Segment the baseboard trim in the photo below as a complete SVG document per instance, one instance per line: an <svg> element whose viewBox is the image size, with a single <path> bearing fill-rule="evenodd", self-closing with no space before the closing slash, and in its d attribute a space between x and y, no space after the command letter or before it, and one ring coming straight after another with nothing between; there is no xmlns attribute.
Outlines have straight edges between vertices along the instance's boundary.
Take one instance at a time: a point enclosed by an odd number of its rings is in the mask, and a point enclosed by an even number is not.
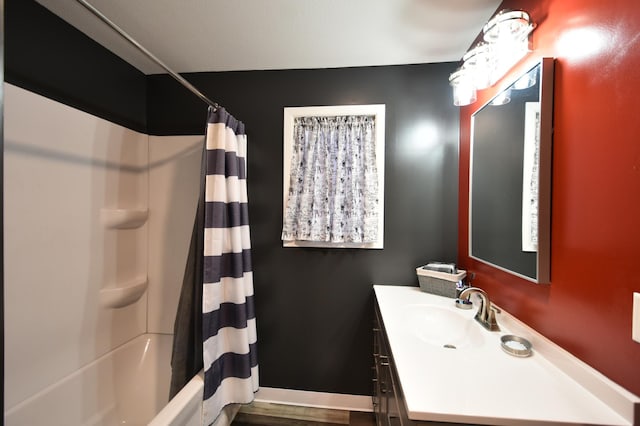
<svg viewBox="0 0 640 426"><path fill-rule="evenodd" d="M288 389L260 387L259 391L255 395L255 400L261 402L310 407L352 411L373 412L371 396L329 393Z"/></svg>

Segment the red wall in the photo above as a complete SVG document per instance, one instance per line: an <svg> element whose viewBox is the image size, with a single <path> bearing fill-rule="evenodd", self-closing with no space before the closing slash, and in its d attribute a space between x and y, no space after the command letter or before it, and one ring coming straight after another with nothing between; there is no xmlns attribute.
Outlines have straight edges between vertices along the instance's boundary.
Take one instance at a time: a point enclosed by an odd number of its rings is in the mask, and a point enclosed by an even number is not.
<svg viewBox="0 0 640 426"><path fill-rule="evenodd" d="M554 125L552 194L551 285L537 285L468 258L468 211L470 127L471 114L496 93L494 87L479 93L477 103L461 108L459 228L458 263L476 274L474 285L484 288L496 303L636 395L640 395L640 344L631 339L631 329L633 292L640 292L640 132L640 0L558 0L528 1L504 0L501 8L527 10L538 26L532 34L533 52L511 72L511 79L542 56L555 57Z"/></svg>

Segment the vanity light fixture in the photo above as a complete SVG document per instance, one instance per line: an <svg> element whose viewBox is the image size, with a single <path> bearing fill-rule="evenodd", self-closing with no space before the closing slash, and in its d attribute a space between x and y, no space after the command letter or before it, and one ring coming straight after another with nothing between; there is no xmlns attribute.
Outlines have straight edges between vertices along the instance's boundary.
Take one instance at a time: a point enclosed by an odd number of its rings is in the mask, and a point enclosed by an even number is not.
<svg viewBox="0 0 640 426"><path fill-rule="evenodd" d="M454 105L459 106L468 105L476 101L477 97L476 90L468 70L461 68L450 75L449 82L453 89L453 101Z"/></svg>
<svg viewBox="0 0 640 426"><path fill-rule="evenodd" d="M468 51L463 57L463 68L466 69L476 89L486 89L492 85L492 69L493 57L490 44L485 43L481 43Z"/></svg>
<svg viewBox="0 0 640 426"><path fill-rule="evenodd" d="M477 100L477 90L486 89L494 84L517 62L529 51L529 36L535 26L530 20L528 13L522 11L502 10L493 17L483 28L483 40L469 49L462 59L462 66L450 75L449 81L453 89L454 105L461 106L471 104Z"/></svg>
<svg viewBox="0 0 640 426"><path fill-rule="evenodd" d="M528 13L521 11L513 11L504 9L497 14L483 27L483 39L489 43L510 43L514 41L518 42L527 37L534 27L530 20Z"/></svg>

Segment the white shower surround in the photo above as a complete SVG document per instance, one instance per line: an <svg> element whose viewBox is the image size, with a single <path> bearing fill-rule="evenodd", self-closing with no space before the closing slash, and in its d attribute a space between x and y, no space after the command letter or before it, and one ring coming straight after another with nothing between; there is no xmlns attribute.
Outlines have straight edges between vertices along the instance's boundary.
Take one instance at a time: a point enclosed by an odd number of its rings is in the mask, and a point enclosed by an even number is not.
<svg viewBox="0 0 640 426"><path fill-rule="evenodd" d="M126 366L113 370L102 368L123 348L146 333L171 334L197 198L202 136L156 137L133 131L12 85L5 84L5 411L7 424L44 424L31 422L10 423L25 406L32 415L46 415L46 424L107 424L108 412L102 409L118 399L132 400L125 396L112 395L114 380ZM123 307L111 309L100 304L101 290L127 284L143 278L148 278L148 288L139 299ZM125 229L115 229L102 221L105 210L150 211L147 221ZM142 380L150 388L170 372L169 357L162 355L166 362L159 363L154 375ZM48 409L38 401L59 401L75 396L73 404L56 404ZM69 421L73 413L85 416L83 421ZM163 405L168 397L168 381L165 391ZM170 354L170 344L162 350Z"/></svg>

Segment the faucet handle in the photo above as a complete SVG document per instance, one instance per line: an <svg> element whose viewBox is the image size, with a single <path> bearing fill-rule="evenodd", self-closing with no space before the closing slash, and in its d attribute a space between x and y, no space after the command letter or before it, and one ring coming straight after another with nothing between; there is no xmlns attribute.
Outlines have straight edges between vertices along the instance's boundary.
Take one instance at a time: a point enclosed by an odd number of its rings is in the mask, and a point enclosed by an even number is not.
<svg viewBox="0 0 640 426"><path fill-rule="evenodd" d="M498 324L497 325L496 314L500 314L501 310L492 306L491 306L489 310L487 312L487 318L485 326L489 331L500 331L500 328Z"/></svg>

